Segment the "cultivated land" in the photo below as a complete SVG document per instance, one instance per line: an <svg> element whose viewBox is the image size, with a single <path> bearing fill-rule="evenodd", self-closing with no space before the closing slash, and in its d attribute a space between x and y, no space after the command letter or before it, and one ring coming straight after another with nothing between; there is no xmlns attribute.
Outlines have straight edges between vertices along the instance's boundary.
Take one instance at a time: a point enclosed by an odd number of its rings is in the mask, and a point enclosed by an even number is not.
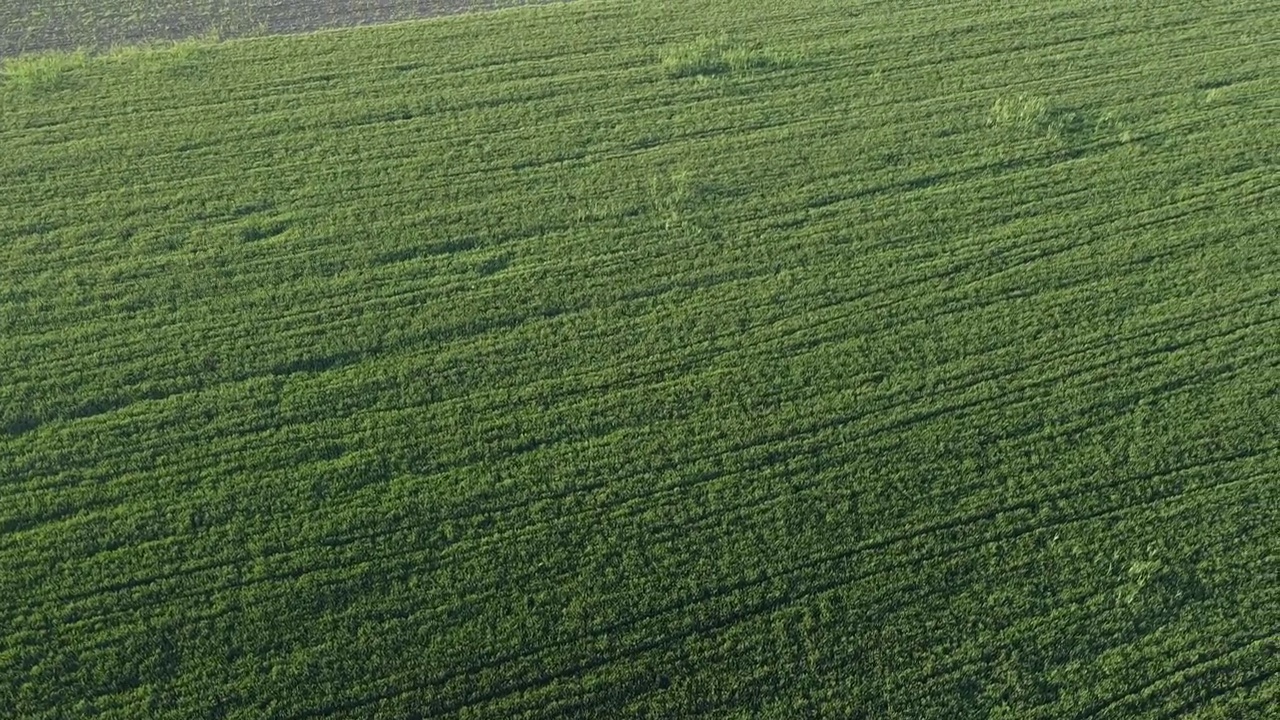
<svg viewBox="0 0 1280 720"><path fill-rule="evenodd" d="M1272 3L1165 2L1136 9L1085 0L1018 6L993 2L583 2L403 25L102 55L49 55L5 63L0 98L0 706L9 717L1007 717L1012 718L1263 717L1280 703L1280 204L1280 13Z"/></svg>
<svg viewBox="0 0 1280 720"><path fill-rule="evenodd" d="M106 49L116 46L214 36L225 38L310 31L344 26L374 24L479 10L488 10L547 2L555 0L9 0L0 5L0 57L47 50Z"/></svg>

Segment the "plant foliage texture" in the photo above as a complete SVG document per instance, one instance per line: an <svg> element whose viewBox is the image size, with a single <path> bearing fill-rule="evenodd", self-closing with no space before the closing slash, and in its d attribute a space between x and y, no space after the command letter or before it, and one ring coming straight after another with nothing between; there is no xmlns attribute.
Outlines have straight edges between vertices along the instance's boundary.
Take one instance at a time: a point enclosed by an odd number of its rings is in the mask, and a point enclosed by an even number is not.
<svg viewBox="0 0 1280 720"><path fill-rule="evenodd" d="M586 1L346 31L11 60L0 81L0 716L28 718L503 717L1260 718L1280 704L1280 218L1279 5L1204 1L916 2Z"/></svg>

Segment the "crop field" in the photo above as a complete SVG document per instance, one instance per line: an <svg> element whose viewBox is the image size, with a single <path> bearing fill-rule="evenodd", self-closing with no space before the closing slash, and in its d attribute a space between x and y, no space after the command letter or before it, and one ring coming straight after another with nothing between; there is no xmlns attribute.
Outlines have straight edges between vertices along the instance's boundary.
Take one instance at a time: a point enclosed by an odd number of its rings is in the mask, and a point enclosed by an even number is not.
<svg viewBox="0 0 1280 720"><path fill-rule="evenodd" d="M578 0L568 3L321 33L11 57L0 71L0 718L212 718L1264 718L1280 704L1280 5L1218 1L903 2Z"/></svg>
<svg viewBox="0 0 1280 720"><path fill-rule="evenodd" d="M506 8L555 0L8 0L0 5L0 57L50 50L70 51L79 48L105 50L113 47L211 37L229 38L310 31L354 25L363 25L437 16L467 11Z"/></svg>

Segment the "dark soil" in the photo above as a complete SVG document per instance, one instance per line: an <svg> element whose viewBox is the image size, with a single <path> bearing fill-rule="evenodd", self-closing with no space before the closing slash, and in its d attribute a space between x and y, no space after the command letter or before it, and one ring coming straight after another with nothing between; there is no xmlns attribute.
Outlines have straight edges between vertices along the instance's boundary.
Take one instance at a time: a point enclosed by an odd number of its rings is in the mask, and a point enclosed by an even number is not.
<svg viewBox="0 0 1280 720"><path fill-rule="evenodd" d="M558 0L26 0L14 2L0 0L0 57L47 50L103 50L115 46L184 39L215 33L221 38L304 32L322 29L373 24L525 5L544 4Z"/></svg>

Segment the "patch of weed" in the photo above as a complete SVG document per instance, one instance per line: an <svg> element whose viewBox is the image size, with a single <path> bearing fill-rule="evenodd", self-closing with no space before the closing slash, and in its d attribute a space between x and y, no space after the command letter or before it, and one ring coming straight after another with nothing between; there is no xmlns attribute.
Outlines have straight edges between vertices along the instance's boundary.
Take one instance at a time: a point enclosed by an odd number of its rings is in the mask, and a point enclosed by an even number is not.
<svg viewBox="0 0 1280 720"><path fill-rule="evenodd" d="M1117 119L1110 113L1095 115L1080 108L1057 104L1044 97L1021 94L1015 97L999 98L993 103L987 115L986 124L988 128L1016 136L1045 139L1073 144L1078 144L1100 135L1120 135L1122 143L1127 141Z"/></svg>
<svg viewBox="0 0 1280 720"><path fill-rule="evenodd" d="M795 58L785 53L732 41L726 36L711 37L703 35L690 42L671 46L663 50L660 58L664 73L670 78L703 77L721 75L732 72L757 71L783 68L795 65Z"/></svg>
<svg viewBox="0 0 1280 720"><path fill-rule="evenodd" d="M82 49L70 52L50 51L7 59L0 66L0 82L6 85L28 90L49 90L62 86L71 73L82 68L88 63L89 57L88 52Z"/></svg>

